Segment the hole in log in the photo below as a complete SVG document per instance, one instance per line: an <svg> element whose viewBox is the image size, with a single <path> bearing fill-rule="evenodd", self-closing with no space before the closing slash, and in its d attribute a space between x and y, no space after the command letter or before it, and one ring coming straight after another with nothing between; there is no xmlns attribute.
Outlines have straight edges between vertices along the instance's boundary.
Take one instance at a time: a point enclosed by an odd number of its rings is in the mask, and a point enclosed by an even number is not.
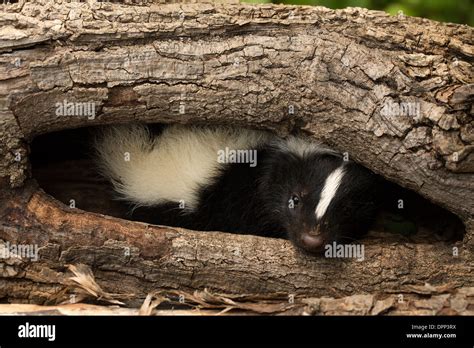
<svg viewBox="0 0 474 348"><path fill-rule="evenodd" d="M111 185L108 181L100 176L92 158L92 150L90 146L93 134L93 128L80 128L41 135L35 138L30 145L33 176L44 191L66 205L88 211L126 219L130 219L129 212L131 207L122 201L117 200ZM384 200L379 208L377 219L369 234L390 233L401 240L417 243L435 242L440 240L449 241L462 240L465 230L460 219L452 213L432 203L414 192L387 181L383 181ZM161 225L167 225L165 220Z"/></svg>

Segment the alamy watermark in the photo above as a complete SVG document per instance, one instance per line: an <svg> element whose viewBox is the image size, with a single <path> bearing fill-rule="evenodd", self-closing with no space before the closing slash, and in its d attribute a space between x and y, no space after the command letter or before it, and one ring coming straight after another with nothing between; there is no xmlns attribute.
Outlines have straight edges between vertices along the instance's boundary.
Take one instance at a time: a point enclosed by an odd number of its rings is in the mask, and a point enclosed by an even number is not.
<svg viewBox="0 0 474 348"><path fill-rule="evenodd" d="M249 167L256 167L257 163L257 150L245 149L240 149L238 150L226 148L217 151L217 159L218 163L249 163Z"/></svg>
<svg viewBox="0 0 474 348"><path fill-rule="evenodd" d="M408 117L419 118L421 114L421 107L419 102L400 102L398 103L389 101L385 103L380 112L381 115L387 117L406 116Z"/></svg>
<svg viewBox="0 0 474 348"><path fill-rule="evenodd" d="M34 244L12 244L8 241L1 245L0 246L0 259L5 258L3 259L8 259L14 257L26 259L30 259L33 261L38 261L39 257L38 256L38 245Z"/></svg>
<svg viewBox="0 0 474 348"><path fill-rule="evenodd" d="M56 110L56 116L71 116L86 117L90 120L95 119L96 113L95 106L95 102L68 102L67 100L63 100L63 102L59 102L55 104Z"/></svg>
<svg viewBox="0 0 474 348"><path fill-rule="evenodd" d="M50 341L55 341L56 326L53 324L47 325L31 324L28 321L24 324L18 326L18 338L44 338Z"/></svg>
<svg viewBox="0 0 474 348"><path fill-rule="evenodd" d="M364 245L360 244L339 244L335 242L331 244L325 244L325 252L324 254L326 258L354 258L358 261L364 261L365 257L365 252Z"/></svg>

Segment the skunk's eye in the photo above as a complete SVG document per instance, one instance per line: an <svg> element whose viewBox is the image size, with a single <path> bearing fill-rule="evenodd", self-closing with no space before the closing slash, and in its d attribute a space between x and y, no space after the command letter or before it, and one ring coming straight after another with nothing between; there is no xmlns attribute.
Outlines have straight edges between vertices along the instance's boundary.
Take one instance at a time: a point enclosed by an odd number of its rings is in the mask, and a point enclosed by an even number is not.
<svg viewBox="0 0 474 348"><path fill-rule="evenodd" d="M288 201L288 207L291 209L295 208L299 203L299 197L295 195L293 195Z"/></svg>

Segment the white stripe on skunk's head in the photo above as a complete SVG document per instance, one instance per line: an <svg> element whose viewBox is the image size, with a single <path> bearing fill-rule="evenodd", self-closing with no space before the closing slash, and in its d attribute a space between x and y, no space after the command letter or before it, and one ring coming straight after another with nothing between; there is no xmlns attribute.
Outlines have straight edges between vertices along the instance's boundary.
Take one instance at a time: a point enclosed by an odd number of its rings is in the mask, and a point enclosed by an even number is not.
<svg viewBox="0 0 474 348"><path fill-rule="evenodd" d="M331 202L336 195L341 182L344 175L344 166L342 165L334 170L326 179L320 195L320 198L315 210L315 215L318 220L322 218L326 212Z"/></svg>
<svg viewBox="0 0 474 348"><path fill-rule="evenodd" d="M227 147L233 149L253 149L268 138L268 133L244 129L235 129L217 126L213 127L207 127L176 125L168 126L157 136L150 134L148 126L139 124L106 127L95 143L97 158L102 174L113 183L116 191L120 194L121 198L138 206L151 206L175 201L179 207L185 211L191 211L195 209L199 200L199 190L212 183L225 163L219 163L217 159L218 151Z"/></svg>
<svg viewBox="0 0 474 348"><path fill-rule="evenodd" d="M291 140L288 145L278 146L271 162L265 170L265 174L260 189L265 198L266 210L274 212L278 223L284 226L290 239L298 246L307 251L314 253L321 253L326 245L336 241L352 240L360 234L366 231L374 218L376 207L375 189L377 180L375 174L354 162L344 160L341 155L315 144L305 144L303 140Z"/></svg>

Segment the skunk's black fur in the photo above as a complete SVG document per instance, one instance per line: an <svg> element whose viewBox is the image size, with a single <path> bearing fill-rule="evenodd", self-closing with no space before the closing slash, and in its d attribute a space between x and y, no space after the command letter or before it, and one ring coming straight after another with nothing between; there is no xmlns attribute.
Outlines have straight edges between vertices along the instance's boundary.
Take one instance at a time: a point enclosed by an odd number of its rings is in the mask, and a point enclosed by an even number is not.
<svg viewBox="0 0 474 348"><path fill-rule="evenodd" d="M355 240L368 230L375 216L377 203L376 198L377 176L368 170L352 161L344 161L342 156L333 151L300 139L285 140L270 136L255 146L258 157L258 164L253 168L247 163L222 164L205 185L199 185L196 190L197 203L192 210L182 210L178 201L161 201L157 204L141 204L139 199L124 198L136 206L131 213L133 219L155 224L175 226L207 231L211 230L279 237L291 239L295 245L309 252L320 252L326 244L336 241L345 242ZM120 175L108 173L106 167L103 173L116 183L123 179ZM100 149L103 143L99 140L96 146L102 154L98 160L103 161L107 152ZM150 134L151 141L164 135L159 132ZM197 132L199 128L190 127L184 132ZM326 199L326 210L321 202L324 195ZM149 182L149 190L153 190L153 182ZM112 133L103 136L112 137Z"/></svg>

